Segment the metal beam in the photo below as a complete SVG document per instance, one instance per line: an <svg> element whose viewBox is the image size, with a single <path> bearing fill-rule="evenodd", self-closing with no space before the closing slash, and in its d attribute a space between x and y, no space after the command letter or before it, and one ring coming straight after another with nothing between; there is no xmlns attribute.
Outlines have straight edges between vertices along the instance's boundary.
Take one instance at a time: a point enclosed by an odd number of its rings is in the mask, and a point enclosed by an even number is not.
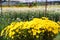
<svg viewBox="0 0 60 40"><path fill-rule="evenodd" d="M0 11L1 9L0 18L2 15L2 0L0 0L0 9L1 7Z"/></svg>
<svg viewBox="0 0 60 40"><path fill-rule="evenodd" d="M45 2L45 11L44 15L46 18L47 8L47 0Z"/></svg>

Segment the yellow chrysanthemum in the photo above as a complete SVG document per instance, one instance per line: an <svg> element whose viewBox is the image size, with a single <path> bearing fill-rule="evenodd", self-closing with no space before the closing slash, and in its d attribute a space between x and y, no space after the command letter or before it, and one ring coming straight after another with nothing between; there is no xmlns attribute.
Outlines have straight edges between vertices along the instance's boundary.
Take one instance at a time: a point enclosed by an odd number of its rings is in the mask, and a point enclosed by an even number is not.
<svg viewBox="0 0 60 40"><path fill-rule="evenodd" d="M43 33L47 31L49 32L53 32L54 34L58 34L60 29L59 30L60 26L58 23L57 23L53 21L49 20L48 19L48 18L43 17L41 18L34 18L33 20L24 22L12 22L10 26L9 24L5 29L2 30L1 35L2 36L7 36L13 38L14 38L14 37L17 32L17 35L23 34L27 32L30 34L32 34L32 35L37 37L38 38L40 36L36 36L38 32L39 35L41 32ZM14 35L14 36L13 37L13 35ZM26 36L26 35L25 34L25 36Z"/></svg>

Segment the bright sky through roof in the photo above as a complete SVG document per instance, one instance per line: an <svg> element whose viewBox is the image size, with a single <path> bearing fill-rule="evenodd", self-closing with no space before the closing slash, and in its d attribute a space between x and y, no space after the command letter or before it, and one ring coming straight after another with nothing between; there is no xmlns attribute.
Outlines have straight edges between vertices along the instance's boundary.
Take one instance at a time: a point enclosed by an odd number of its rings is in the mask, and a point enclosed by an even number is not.
<svg viewBox="0 0 60 40"><path fill-rule="evenodd" d="M27 2L31 2L36 0L13 0L11 1L18 1ZM49 1L60 1L60 0L46 0ZM44 0L37 0L38 1L46 1Z"/></svg>

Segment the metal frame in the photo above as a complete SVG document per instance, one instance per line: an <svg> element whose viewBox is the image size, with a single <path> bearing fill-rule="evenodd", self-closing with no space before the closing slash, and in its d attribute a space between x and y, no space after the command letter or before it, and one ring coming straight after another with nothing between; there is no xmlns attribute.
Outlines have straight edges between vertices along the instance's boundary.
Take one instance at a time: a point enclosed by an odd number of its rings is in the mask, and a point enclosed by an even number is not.
<svg viewBox="0 0 60 40"><path fill-rule="evenodd" d="M1 11L0 18L2 15L2 0L0 0L0 3Z"/></svg>
<svg viewBox="0 0 60 40"><path fill-rule="evenodd" d="M44 15L46 18L47 8L47 0L45 2L45 11Z"/></svg>
<svg viewBox="0 0 60 40"><path fill-rule="evenodd" d="M49 0L45 0L45 6L44 13L44 17L46 17L47 9L48 4L47 1ZM0 17L2 16L2 0L0 0L0 6L1 10ZM8 0L8 5L10 8L10 0ZM59 19L60 21L60 17L59 15ZM36 2L37 0L34 1Z"/></svg>

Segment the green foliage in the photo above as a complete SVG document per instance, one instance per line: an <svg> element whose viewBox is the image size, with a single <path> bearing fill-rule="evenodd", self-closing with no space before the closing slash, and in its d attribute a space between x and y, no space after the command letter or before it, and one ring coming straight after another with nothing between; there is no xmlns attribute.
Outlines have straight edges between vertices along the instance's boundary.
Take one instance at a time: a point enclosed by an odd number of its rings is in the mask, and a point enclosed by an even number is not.
<svg viewBox="0 0 60 40"><path fill-rule="evenodd" d="M29 21L33 19L34 18L40 18L44 16L44 12L39 10L40 11L28 11L24 12L20 11L21 12L16 11L18 12L14 11L3 12L0 18L0 33L1 31L1 30L5 28L5 26L9 25L12 21L27 21L28 20ZM46 13L46 17L47 17L51 20L53 20L57 22L58 21L59 21L60 12L49 11ZM4 39L4 38L3 37L3 39Z"/></svg>
<svg viewBox="0 0 60 40"><path fill-rule="evenodd" d="M16 11L18 12L14 11L9 11L7 12L3 12L0 18L0 25L1 27L0 32L2 28L3 30L4 26L10 25L9 24L13 21L23 21L30 20L34 18L40 18L44 16L44 12L42 11L36 11L38 12L34 11L28 11L24 12L20 11L21 12ZM59 21L60 12L59 14L59 12L49 11L46 13L46 17L47 17L52 20L57 21L55 22Z"/></svg>
<svg viewBox="0 0 60 40"><path fill-rule="evenodd" d="M53 39L54 40L60 40L60 33Z"/></svg>

